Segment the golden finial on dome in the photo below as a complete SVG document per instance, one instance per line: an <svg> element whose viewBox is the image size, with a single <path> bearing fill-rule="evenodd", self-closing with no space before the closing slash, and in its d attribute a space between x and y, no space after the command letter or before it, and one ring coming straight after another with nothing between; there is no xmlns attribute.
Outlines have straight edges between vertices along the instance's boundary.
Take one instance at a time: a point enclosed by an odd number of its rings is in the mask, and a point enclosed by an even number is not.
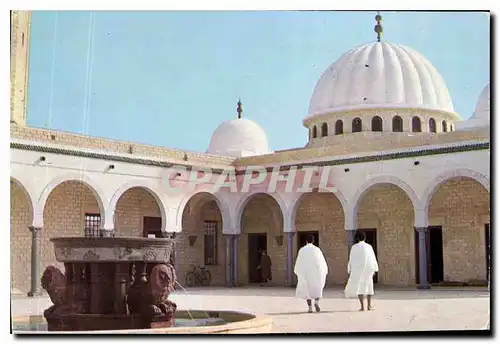
<svg viewBox="0 0 500 344"><path fill-rule="evenodd" d="M241 115L243 111L242 106L241 100L240 98L237 104L237 107L238 119L241 119L242 117Z"/></svg>
<svg viewBox="0 0 500 344"><path fill-rule="evenodd" d="M381 24L382 20L382 16L381 16L379 11L377 11L377 16L376 14L375 19L377 23L374 28L374 30L377 34L377 42L380 42L383 31L383 28Z"/></svg>

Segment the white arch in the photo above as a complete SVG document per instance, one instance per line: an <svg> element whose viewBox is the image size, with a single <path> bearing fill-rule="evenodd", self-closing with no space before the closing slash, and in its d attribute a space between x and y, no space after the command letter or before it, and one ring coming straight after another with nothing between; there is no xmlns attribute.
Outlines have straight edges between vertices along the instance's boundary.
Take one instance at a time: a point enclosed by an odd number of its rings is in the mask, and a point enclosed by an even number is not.
<svg viewBox="0 0 500 344"><path fill-rule="evenodd" d="M415 221L417 221L418 214L417 211L420 207L420 200L417 195L415 191L407 183L400 179L394 176L388 175L381 175L373 178L364 183L358 190L354 196L351 203L352 207L352 211L345 212L350 214L352 223L350 222L354 227L353 229L357 228L357 221L358 207L367 191L373 186L377 184L391 184L396 186L403 190L410 199L414 209Z"/></svg>
<svg viewBox="0 0 500 344"><path fill-rule="evenodd" d="M290 225L294 232L295 230L295 224L297 209L299 205L302 198L306 195L311 193L313 192L305 192L307 193L298 194L296 198L292 201L291 206L292 204L290 211ZM341 205L344 215L345 222L347 221L346 217L348 206L347 198L344 195L341 191L337 189L335 192L329 192L327 193L332 195L338 199Z"/></svg>
<svg viewBox="0 0 500 344"><path fill-rule="evenodd" d="M35 205L35 216L41 217L39 225L43 226L43 212L47 200L52 191L59 185L68 181L78 181L85 185L92 191L100 209L101 220L101 224L105 223L107 214L104 205L103 199L106 200L105 194L97 183L84 173L70 172L72 173L67 173L58 175L51 180L42 191Z"/></svg>
<svg viewBox="0 0 500 344"><path fill-rule="evenodd" d="M209 190L196 190L186 195L181 201L177 210L176 221L176 227L182 231L182 220L185 208L190 200L197 195L205 193L211 195L216 202L221 213L222 219L223 232L225 232L225 229L231 229L232 225L229 208L226 203L218 194L213 192Z"/></svg>
<svg viewBox="0 0 500 344"><path fill-rule="evenodd" d="M285 203L278 193L268 193L260 191L254 191L241 198L237 205L235 209L235 215L234 219L235 223L235 227L239 232L234 234L240 234L241 230L241 222L244 209L246 205L251 199L257 195L265 195L269 196L274 199L274 200L278 205L280 209L283 220L283 224L286 229L287 225L287 219L289 219L288 213L287 211L287 207Z"/></svg>
<svg viewBox="0 0 500 344"><path fill-rule="evenodd" d="M34 210L34 198L29 188L30 183L26 183L26 184L22 182L17 178L13 176L10 176L11 182L15 183L17 187L19 187L22 191L25 196L28 200L32 221L32 222L36 222L34 220L35 215Z"/></svg>
<svg viewBox="0 0 500 344"><path fill-rule="evenodd" d="M155 200L160 210L162 221L162 226L161 230L163 233L166 229L167 223L167 217L168 209L154 189L153 183L143 179L137 179L128 181L120 185L113 195L109 203L108 210L109 208L110 221L113 221L113 228L116 224L114 222L114 216L117 204L122 195L132 188L140 188L148 192Z"/></svg>
<svg viewBox="0 0 500 344"><path fill-rule="evenodd" d="M428 184L423 193L421 197L422 202L424 202L425 215L428 216L428 208L431 200L440 185L448 180L452 178L461 177L465 177L470 178L476 181L482 185L489 193L490 191L490 181L488 177L478 172L468 169L456 169L452 170L449 170L439 175Z"/></svg>

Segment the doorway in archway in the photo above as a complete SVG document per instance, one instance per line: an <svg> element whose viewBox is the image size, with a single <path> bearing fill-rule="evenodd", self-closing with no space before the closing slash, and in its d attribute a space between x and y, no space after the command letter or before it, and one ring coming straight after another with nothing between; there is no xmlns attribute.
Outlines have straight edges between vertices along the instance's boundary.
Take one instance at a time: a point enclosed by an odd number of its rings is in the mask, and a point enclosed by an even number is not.
<svg viewBox="0 0 500 344"><path fill-rule="evenodd" d="M152 217L144 216L143 219L143 236L146 237L152 237L161 238L162 218L160 217Z"/></svg>
<svg viewBox="0 0 500 344"><path fill-rule="evenodd" d="M267 233L253 233L248 235L248 259L249 283L258 283L262 282L261 274L258 268L260 264L261 257L261 253L263 250L267 250Z"/></svg>
<svg viewBox="0 0 500 344"><path fill-rule="evenodd" d="M377 260L378 262L378 256L377 237L377 233L376 228L370 228L368 229L360 229L359 231L363 232L364 233L366 237L365 242L371 245L374 251ZM375 273L373 279L373 283L378 283L378 273Z"/></svg>
<svg viewBox="0 0 500 344"><path fill-rule="evenodd" d="M306 245L306 241L308 236L311 235L314 237L314 245L320 247L319 236L319 231L301 231L296 234L298 234L297 238L298 242L298 249L299 249Z"/></svg>
<svg viewBox="0 0 500 344"><path fill-rule="evenodd" d="M431 284L438 284L444 281L444 268L443 245L443 239L442 226L429 226L426 232L426 247L427 255L426 259L428 282ZM415 271L417 284L420 283L419 272L419 254L418 233L415 231L415 252L416 254L415 259L416 267Z"/></svg>

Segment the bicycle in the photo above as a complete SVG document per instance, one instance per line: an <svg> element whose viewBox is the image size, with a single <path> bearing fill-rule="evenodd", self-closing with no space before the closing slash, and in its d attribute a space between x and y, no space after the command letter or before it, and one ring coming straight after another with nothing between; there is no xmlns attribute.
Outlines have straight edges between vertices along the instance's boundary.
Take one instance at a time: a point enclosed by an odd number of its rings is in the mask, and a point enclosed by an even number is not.
<svg viewBox="0 0 500 344"><path fill-rule="evenodd" d="M192 271L186 274L186 286L190 287L196 285L200 285L207 286L210 284L211 280L211 274L209 270L205 267L203 266L194 266Z"/></svg>

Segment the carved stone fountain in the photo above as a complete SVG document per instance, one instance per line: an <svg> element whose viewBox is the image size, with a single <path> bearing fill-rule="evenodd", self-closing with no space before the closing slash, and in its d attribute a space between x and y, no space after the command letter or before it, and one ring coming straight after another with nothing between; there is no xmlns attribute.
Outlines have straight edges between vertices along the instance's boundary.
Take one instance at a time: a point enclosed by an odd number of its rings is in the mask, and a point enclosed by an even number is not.
<svg viewBox="0 0 500 344"><path fill-rule="evenodd" d="M81 331L143 329L173 326L176 304L168 300L169 294L174 290L176 275L170 260L174 243L173 239L157 238L67 237L50 239L54 243L56 260L64 264L65 274L53 266L47 267L42 276L42 286L48 293L54 305L44 311L49 331Z"/></svg>

